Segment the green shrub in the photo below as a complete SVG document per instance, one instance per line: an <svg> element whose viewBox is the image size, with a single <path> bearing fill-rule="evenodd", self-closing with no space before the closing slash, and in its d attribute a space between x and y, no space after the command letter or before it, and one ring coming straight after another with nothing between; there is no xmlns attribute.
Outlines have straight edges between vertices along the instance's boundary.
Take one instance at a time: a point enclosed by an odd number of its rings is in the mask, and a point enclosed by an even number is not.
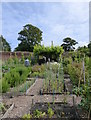
<svg viewBox="0 0 91 120"><path fill-rule="evenodd" d="M5 85L3 87L8 84L10 87L15 87L15 86L18 86L20 84L23 83L26 79L30 71L30 68L26 68L25 66L17 66L16 68L10 70L10 72L5 73L3 80L4 79L4 82L6 82L4 83ZM5 84L6 83L6 84Z"/></svg>
<svg viewBox="0 0 91 120"><path fill-rule="evenodd" d="M7 81L3 79L2 80L2 93L4 93L8 91L10 87Z"/></svg>
<svg viewBox="0 0 91 120"><path fill-rule="evenodd" d="M24 53L22 53L21 58L21 63L24 64L25 58L24 57Z"/></svg>
<svg viewBox="0 0 91 120"><path fill-rule="evenodd" d="M63 67L64 74L68 74L68 67Z"/></svg>
<svg viewBox="0 0 91 120"><path fill-rule="evenodd" d="M19 58L18 60L17 56L15 52L15 57L13 58L14 64L19 64Z"/></svg>
<svg viewBox="0 0 91 120"><path fill-rule="evenodd" d="M43 65L35 65L33 66L31 71L33 72L31 73L35 72L39 72L39 73L44 71L45 70L45 66Z"/></svg>
<svg viewBox="0 0 91 120"><path fill-rule="evenodd" d="M19 80L21 83L25 81L28 75L31 70L31 68L30 67L20 66L21 67L16 67L15 69L17 73L18 71L20 78L20 80Z"/></svg>
<svg viewBox="0 0 91 120"><path fill-rule="evenodd" d="M14 70L16 69L14 69L9 72L5 74L4 79L4 80L8 82L9 85L10 83L10 87L14 87L18 85L19 84L19 80L20 78L19 73Z"/></svg>
<svg viewBox="0 0 91 120"><path fill-rule="evenodd" d="M82 87L76 87L73 89L73 93L75 93L78 97L78 95L82 95Z"/></svg>
<svg viewBox="0 0 91 120"><path fill-rule="evenodd" d="M74 62L73 64L68 64L67 66L68 72L72 81L74 85L78 85L79 81L79 79L82 84L83 82L83 75L81 73L82 69L82 65L83 64Z"/></svg>
<svg viewBox="0 0 91 120"><path fill-rule="evenodd" d="M67 67L67 65L72 63L72 61L71 57L69 58L64 58L63 61L63 66L66 67Z"/></svg>
<svg viewBox="0 0 91 120"><path fill-rule="evenodd" d="M59 46L55 46L47 47L49 46L45 47L43 44L43 46L39 45L35 45L34 48L33 52L35 56L39 56L37 57L41 56L45 56L47 61L48 61L48 58L50 58L51 62L53 60L57 61L60 55L61 54L62 54L64 50L63 49L63 48Z"/></svg>

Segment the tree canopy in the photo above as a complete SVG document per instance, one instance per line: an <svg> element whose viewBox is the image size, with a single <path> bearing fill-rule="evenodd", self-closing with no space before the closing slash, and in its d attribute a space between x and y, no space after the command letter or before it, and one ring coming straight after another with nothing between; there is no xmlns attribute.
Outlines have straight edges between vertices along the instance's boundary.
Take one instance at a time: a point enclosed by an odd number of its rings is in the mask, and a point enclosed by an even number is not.
<svg viewBox="0 0 91 120"><path fill-rule="evenodd" d="M59 57L63 52L63 48L59 46L55 46L47 47L49 46L45 47L43 44L43 46L39 45L35 45L37 46L34 46L34 51L33 51L35 56L42 56L46 57L46 60L47 62L49 57L51 61L54 60L54 61L58 61Z"/></svg>
<svg viewBox="0 0 91 120"><path fill-rule="evenodd" d="M17 45L19 46L15 48L15 51L28 51L33 52L33 49L36 44L40 44L42 40L42 31L38 28L30 24L26 24L23 29L24 30L22 30L18 33L19 35L18 39L20 42L21 43Z"/></svg>
<svg viewBox="0 0 91 120"><path fill-rule="evenodd" d="M84 46L82 47L78 47L77 50L78 51L83 54L87 55L88 57L89 51L88 47Z"/></svg>
<svg viewBox="0 0 91 120"><path fill-rule="evenodd" d="M0 46L1 50L2 51L11 51L11 48L9 44L3 36L1 34L0 38L0 42L1 48Z"/></svg>
<svg viewBox="0 0 91 120"><path fill-rule="evenodd" d="M89 53L90 58L91 56L91 40L90 43L88 45Z"/></svg>
<svg viewBox="0 0 91 120"><path fill-rule="evenodd" d="M63 50L64 48L65 52L68 51L72 51L76 48L74 46L79 43L75 41L77 40L75 40L69 37L68 37L64 39L63 40L63 44L60 46L63 46Z"/></svg>

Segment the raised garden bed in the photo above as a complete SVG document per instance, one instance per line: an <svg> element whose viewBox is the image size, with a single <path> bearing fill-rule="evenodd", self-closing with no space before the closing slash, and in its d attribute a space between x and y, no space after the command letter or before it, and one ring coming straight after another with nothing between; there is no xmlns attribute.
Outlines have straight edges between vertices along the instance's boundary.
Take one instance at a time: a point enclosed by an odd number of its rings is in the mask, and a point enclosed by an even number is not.
<svg viewBox="0 0 91 120"><path fill-rule="evenodd" d="M21 85L17 86L19 87L12 88L9 92L5 93L2 93L3 99L4 97L7 98L5 97L12 98L16 96L18 96L25 95L28 89L34 84L35 80L35 79L30 80L32 81L27 81Z"/></svg>
<svg viewBox="0 0 91 120"><path fill-rule="evenodd" d="M30 116L31 114L34 118L34 111L36 111L36 110L40 112L40 110L43 114L44 113L46 114L42 117L44 118L48 118L49 120L50 117L48 115L48 110L50 107L53 112L54 113L51 118L57 118L61 118L69 120L80 120L83 114L84 118L87 118L87 113L84 114L83 110L80 109L74 106L70 106L69 104L65 104L61 102L53 103L48 103L44 102L46 103L35 103L32 107L30 111Z"/></svg>

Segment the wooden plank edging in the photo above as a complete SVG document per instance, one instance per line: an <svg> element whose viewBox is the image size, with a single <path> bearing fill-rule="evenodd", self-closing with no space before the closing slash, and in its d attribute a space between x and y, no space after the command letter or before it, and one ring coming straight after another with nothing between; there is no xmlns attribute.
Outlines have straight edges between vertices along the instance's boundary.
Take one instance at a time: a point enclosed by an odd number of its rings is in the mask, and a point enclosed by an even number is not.
<svg viewBox="0 0 91 120"><path fill-rule="evenodd" d="M3 116L0 120L1 120L5 118L7 118L8 114L13 110L15 104L13 103Z"/></svg>
<svg viewBox="0 0 91 120"><path fill-rule="evenodd" d="M34 83L33 83L31 87L30 85L30 87L26 92L26 96L32 88L36 83L38 79L36 79Z"/></svg>

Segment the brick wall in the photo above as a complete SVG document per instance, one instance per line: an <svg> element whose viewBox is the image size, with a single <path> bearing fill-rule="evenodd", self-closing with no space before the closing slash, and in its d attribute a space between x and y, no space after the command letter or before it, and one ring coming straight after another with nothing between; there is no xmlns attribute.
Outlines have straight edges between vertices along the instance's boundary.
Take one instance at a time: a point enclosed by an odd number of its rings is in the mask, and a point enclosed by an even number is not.
<svg viewBox="0 0 91 120"><path fill-rule="evenodd" d="M16 54L18 58L21 58L22 54L23 53L24 55L24 57L26 57L30 55L30 54L34 54L31 52L4 52L0 52L0 57L1 55L0 59L1 58L3 62L4 59L4 61L10 58L11 55L12 58L15 57Z"/></svg>

